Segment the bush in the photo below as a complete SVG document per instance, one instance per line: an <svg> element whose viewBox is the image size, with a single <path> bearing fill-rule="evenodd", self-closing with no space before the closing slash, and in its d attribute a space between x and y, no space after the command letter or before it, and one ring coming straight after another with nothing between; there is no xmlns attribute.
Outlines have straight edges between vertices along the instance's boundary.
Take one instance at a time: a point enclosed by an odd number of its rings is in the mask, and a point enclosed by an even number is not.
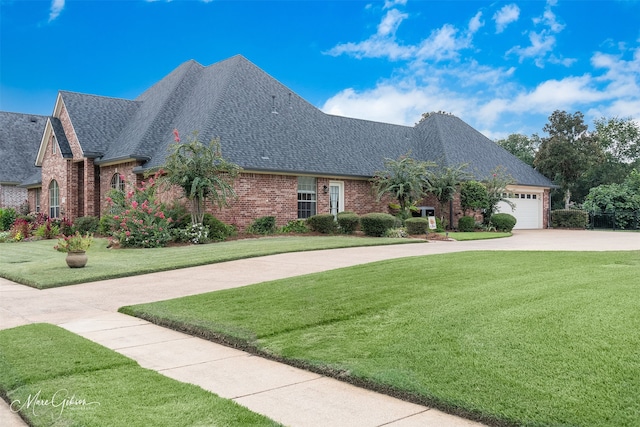
<svg viewBox="0 0 640 427"><path fill-rule="evenodd" d="M186 228L178 229L173 229L171 232L172 236L176 242L188 242L194 244L203 244L208 242L209 238L209 229L205 225L201 224L189 224Z"/></svg>
<svg viewBox="0 0 640 427"><path fill-rule="evenodd" d="M347 234L353 234L357 229L360 223L360 219L358 215L352 212L345 211L338 213L337 218L337 223L339 228L342 233Z"/></svg>
<svg viewBox="0 0 640 427"><path fill-rule="evenodd" d="M52 239L57 237L60 233L59 226L55 224L54 225L50 219L47 222L38 226L35 230L33 235L42 239Z"/></svg>
<svg viewBox="0 0 640 427"><path fill-rule="evenodd" d="M208 234L210 239L216 241L223 241L227 238L236 234L237 234L236 229L232 226L224 223L211 214L205 212L203 219L203 223L208 229Z"/></svg>
<svg viewBox="0 0 640 427"><path fill-rule="evenodd" d="M98 229L98 233L104 236L109 236L113 234L117 229L119 225L118 221L114 219L114 215L105 214L107 215L102 215L99 221Z"/></svg>
<svg viewBox="0 0 640 427"><path fill-rule="evenodd" d="M415 217L409 218L405 221L405 226L409 235L426 234L429 230L429 222L427 218L421 217Z"/></svg>
<svg viewBox="0 0 640 427"><path fill-rule="evenodd" d="M337 224L333 215L331 214L319 214L309 217L307 220L307 224L309 228L313 231L318 232L324 234L331 234L336 232L337 228Z"/></svg>
<svg viewBox="0 0 640 427"><path fill-rule="evenodd" d="M404 238L408 237L407 229L403 228L390 228L385 231L384 236L384 237L393 238Z"/></svg>
<svg viewBox="0 0 640 427"><path fill-rule="evenodd" d="M435 232L445 232L446 230L446 228L443 222L440 218L436 217L436 228Z"/></svg>
<svg viewBox="0 0 640 427"><path fill-rule="evenodd" d="M302 219L293 220L289 221L286 225L282 227L280 231L283 233L300 233L304 234L309 232L309 229L306 224L306 221Z"/></svg>
<svg viewBox="0 0 640 427"><path fill-rule="evenodd" d="M257 234L271 234L275 233L276 229L276 220L274 216L266 216L255 219L247 230L248 233Z"/></svg>
<svg viewBox="0 0 640 427"><path fill-rule="evenodd" d="M458 224L458 230L461 232L473 232L475 229L475 218L471 216L464 216L459 219Z"/></svg>
<svg viewBox="0 0 640 427"><path fill-rule="evenodd" d="M561 209L551 211L551 224L553 228L572 228L583 229L587 227L589 217L587 211L571 209Z"/></svg>
<svg viewBox="0 0 640 427"><path fill-rule="evenodd" d="M382 213L370 213L361 217L360 221L361 229L367 236L380 237L384 236L387 230L393 228L396 223L396 218L390 214Z"/></svg>
<svg viewBox="0 0 640 427"><path fill-rule="evenodd" d="M73 224L73 232L77 231L84 235L88 233L94 233L98 230L99 224L99 218L92 216L83 216L85 217L80 217L75 220Z"/></svg>
<svg viewBox="0 0 640 427"><path fill-rule="evenodd" d="M17 211L13 208L3 208L5 209L0 208L0 231L10 230L13 224L17 217Z"/></svg>
<svg viewBox="0 0 640 427"><path fill-rule="evenodd" d="M188 228L191 224L191 217L190 213L182 203L175 202L169 206L163 206L163 210L167 218L171 219L169 226L172 229L184 229ZM203 217L203 224L207 225L206 221Z"/></svg>
<svg viewBox="0 0 640 427"><path fill-rule="evenodd" d="M515 217L509 214L505 213L497 213L492 215L490 219L490 223L494 226L497 231L504 232L511 232L517 221Z"/></svg>

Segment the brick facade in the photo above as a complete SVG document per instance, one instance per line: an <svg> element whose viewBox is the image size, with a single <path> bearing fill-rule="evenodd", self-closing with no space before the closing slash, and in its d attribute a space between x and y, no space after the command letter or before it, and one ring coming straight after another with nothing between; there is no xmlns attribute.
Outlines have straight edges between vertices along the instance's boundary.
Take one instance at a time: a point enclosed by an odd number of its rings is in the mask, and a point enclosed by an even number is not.
<svg viewBox="0 0 640 427"><path fill-rule="evenodd" d="M14 185L0 184L0 208L13 208L17 210L28 200L28 194L26 189L18 187Z"/></svg>

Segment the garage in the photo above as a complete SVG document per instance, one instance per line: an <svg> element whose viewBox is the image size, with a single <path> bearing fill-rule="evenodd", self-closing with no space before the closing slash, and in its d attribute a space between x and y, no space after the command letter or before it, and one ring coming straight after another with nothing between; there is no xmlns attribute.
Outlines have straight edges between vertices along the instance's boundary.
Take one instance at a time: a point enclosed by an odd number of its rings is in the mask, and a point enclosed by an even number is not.
<svg viewBox="0 0 640 427"><path fill-rule="evenodd" d="M513 229L539 229L543 228L543 194L534 192L520 191L507 194L505 199L513 203L515 207L514 211L505 201L498 204L498 211L502 213L507 213L513 215L518 221Z"/></svg>

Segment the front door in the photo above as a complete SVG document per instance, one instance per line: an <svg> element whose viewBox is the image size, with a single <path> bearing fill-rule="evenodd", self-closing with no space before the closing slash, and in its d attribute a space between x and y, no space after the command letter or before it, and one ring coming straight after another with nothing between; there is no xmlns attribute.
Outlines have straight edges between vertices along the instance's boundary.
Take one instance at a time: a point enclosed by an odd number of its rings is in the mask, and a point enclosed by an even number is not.
<svg viewBox="0 0 640 427"><path fill-rule="evenodd" d="M330 213L336 217L338 213L344 211L344 183L341 181L330 181L329 185L330 205Z"/></svg>

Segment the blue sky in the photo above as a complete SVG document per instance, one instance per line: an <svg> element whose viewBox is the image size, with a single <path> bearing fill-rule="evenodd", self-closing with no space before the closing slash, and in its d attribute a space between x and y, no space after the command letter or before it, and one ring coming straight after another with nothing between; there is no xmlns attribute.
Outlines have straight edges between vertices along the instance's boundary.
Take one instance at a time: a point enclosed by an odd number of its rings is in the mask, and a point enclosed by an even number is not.
<svg viewBox="0 0 640 427"><path fill-rule="evenodd" d="M464 1L398 0L364 1L282 0L278 1L184 0L163 1L125 0L98 1L80 0L0 0L0 110L47 115L52 113L58 89L132 100L183 62L192 58L206 66L239 53L326 113L413 126L423 112L442 111L453 113L494 140L513 133L540 134L553 110L582 111L588 124L600 117L630 117L640 122L640 0L572 1Z"/></svg>

